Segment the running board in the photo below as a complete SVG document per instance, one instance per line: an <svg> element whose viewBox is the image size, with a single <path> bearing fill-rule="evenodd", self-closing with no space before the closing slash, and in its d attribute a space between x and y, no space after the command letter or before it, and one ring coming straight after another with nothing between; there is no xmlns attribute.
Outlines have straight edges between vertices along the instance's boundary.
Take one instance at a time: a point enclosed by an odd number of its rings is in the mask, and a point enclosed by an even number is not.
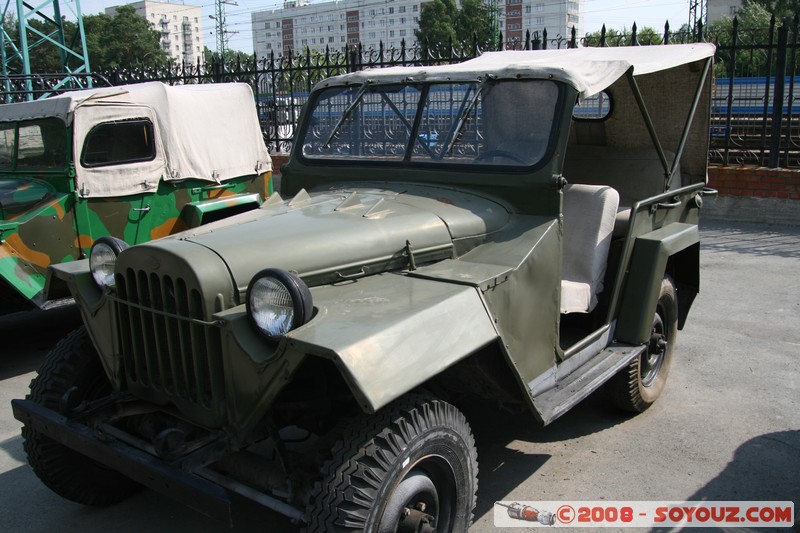
<svg viewBox="0 0 800 533"><path fill-rule="evenodd" d="M628 365L646 349L646 345L634 346L623 344L612 344L569 374L558 380L555 387L539 394L533 400L534 405L539 413L543 423L547 425L565 413L596 390L617 373Z"/></svg>

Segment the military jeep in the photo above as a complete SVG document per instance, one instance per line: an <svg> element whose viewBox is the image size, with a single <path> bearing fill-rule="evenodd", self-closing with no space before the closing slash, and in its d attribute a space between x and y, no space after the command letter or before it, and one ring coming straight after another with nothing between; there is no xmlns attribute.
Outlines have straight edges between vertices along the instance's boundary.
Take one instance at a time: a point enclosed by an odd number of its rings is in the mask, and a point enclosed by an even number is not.
<svg viewBox="0 0 800 533"><path fill-rule="evenodd" d="M38 101L0 105L0 314L37 307L46 308L58 304L68 291L57 285L47 288L47 266L86 257L94 241L103 236L111 235L131 244L148 241L258 206L271 192L271 161L261 134L251 89L245 83L174 87L153 83L78 91Z"/></svg>
<svg viewBox="0 0 800 533"><path fill-rule="evenodd" d="M367 70L331 78L316 85L301 116L290 161L284 168L280 191L256 210L160 240L129 247L111 239L96 240L88 260L53 267L53 275L70 286L86 324L59 343L44 363L27 399L13 402L31 465L42 481L62 496L86 504L112 505L144 484L209 515L227 517L235 493L291 518L306 531L466 531L472 520L477 491L478 455L469 424L458 405L468 399L528 410L545 426L602 386L615 404L634 413L648 409L664 389L676 341L699 287L699 214L706 188L712 44L671 46L488 53L458 65Z"/></svg>

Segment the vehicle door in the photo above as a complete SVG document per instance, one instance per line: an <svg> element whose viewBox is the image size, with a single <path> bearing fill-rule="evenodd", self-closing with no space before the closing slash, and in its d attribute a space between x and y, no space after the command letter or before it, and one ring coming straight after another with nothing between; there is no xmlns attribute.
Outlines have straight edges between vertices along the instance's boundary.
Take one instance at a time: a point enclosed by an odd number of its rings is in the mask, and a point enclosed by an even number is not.
<svg viewBox="0 0 800 533"><path fill-rule="evenodd" d="M147 106L118 104L110 105L96 104L77 107L75 114L74 139L77 207L76 214L80 245L86 252L97 238L104 235L112 235L133 244L150 240L151 229L162 221L155 220L153 204L158 196L157 192L166 168L166 160L154 111Z"/></svg>

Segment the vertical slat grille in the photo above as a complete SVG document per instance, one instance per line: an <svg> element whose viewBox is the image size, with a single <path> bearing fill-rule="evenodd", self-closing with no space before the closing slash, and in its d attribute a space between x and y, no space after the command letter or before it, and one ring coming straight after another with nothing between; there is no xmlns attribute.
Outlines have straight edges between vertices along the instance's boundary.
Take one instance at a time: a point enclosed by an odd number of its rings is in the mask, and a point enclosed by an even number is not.
<svg viewBox="0 0 800 533"><path fill-rule="evenodd" d="M188 286L184 279L131 269L117 275L117 284L120 345L128 382L196 405L204 409L217 409L224 397L224 379L222 373L221 336L218 329L205 323L205 313L202 296L198 289Z"/></svg>

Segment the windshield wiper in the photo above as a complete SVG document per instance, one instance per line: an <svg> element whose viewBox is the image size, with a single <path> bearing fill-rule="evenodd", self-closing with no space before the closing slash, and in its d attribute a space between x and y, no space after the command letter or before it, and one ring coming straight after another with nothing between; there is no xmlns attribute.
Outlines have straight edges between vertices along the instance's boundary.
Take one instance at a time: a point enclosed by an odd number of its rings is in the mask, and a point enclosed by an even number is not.
<svg viewBox="0 0 800 533"><path fill-rule="evenodd" d="M330 148L330 144L333 139L349 116L359 104L363 96L367 89L367 85L363 84L352 101L345 110L333 129L323 146L325 148Z"/></svg>
<svg viewBox="0 0 800 533"><path fill-rule="evenodd" d="M469 115L476 105L485 87L485 83L481 83L480 88L476 90L474 95L467 105L466 99L468 95L466 95L459 113L458 119L451 133L446 140L439 154L438 159L442 159L452 148L458 138L462 128L466 123Z"/></svg>

